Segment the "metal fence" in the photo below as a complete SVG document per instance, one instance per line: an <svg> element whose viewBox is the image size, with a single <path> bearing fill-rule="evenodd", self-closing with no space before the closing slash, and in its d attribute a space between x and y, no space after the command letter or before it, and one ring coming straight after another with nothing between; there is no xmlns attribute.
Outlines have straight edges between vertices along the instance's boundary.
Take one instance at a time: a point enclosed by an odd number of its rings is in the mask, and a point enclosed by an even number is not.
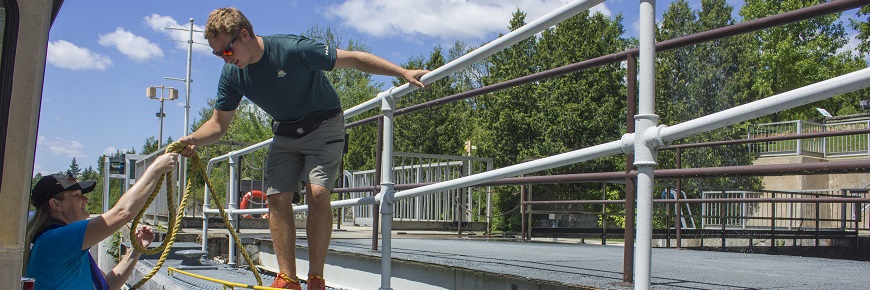
<svg viewBox="0 0 870 290"><path fill-rule="evenodd" d="M143 223L156 226L169 221L169 206L166 192L168 187L171 187L174 197L176 203L180 202L181 193L179 192L178 171L177 167L172 173L173 180L167 184L164 180L164 185L159 188L159 192L154 198L152 202L146 210L143 219ZM144 174L146 170L154 161L158 157L163 154L163 150L159 150L145 156L139 155L130 155L140 159L132 160L127 157L128 166L132 166L132 171L125 183L123 192L125 192ZM177 204L173 204L172 207L177 207Z"/></svg>
<svg viewBox="0 0 870 290"><path fill-rule="evenodd" d="M789 202L712 202L701 204L701 220L703 229L749 229L802 230L816 229L829 230L868 230L867 213L868 208L859 203L811 203ZM867 190L857 189L844 189L840 190L784 191L777 192L771 191L702 191L702 199L741 198L808 198L831 199L846 197L867 198Z"/></svg>
<svg viewBox="0 0 870 290"><path fill-rule="evenodd" d="M861 134L857 135L851 135L791 140L771 141L749 144L749 150L762 156L806 155L824 157L843 157L866 156L870 155L870 149L868 145L870 141L870 134ZM758 124L750 127L748 133L748 139L791 135L856 130L870 128L870 120L844 122L827 124L804 121L792 121Z"/></svg>
<svg viewBox="0 0 870 290"><path fill-rule="evenodd" d="M467 187L438 192L434 194L396 201L394 205L394 220L403 221L428 221L449 222L461 220L472 221L479 216L473 212L483 212L484 208L490 206L484 202L484 197L491 192L488 188L478 189ZM394 168L395 184L431 183L446 181L493 169L493 159L487 158L395 152L394 157ZM348 181L348 187L367 187L379 184L375 181L374 170L346 171L344 176ZM373 205L352 206L350 212L354 224L361 225L372 225ZM372 192L350 192L350 198L358 198L372 196ZM345 217L345 221L352 220Z"/></svg>

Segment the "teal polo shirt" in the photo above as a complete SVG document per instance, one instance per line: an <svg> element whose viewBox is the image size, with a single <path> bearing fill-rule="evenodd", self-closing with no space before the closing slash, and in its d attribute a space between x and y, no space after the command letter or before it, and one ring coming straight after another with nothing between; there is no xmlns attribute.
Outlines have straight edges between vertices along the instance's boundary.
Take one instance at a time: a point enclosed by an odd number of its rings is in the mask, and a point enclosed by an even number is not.
<svg viewBox="0 0 870 290"><path fill-rule="evenodd" d="M311 115L315 113L341 108L338 95L323 72L333 70L336 60L336 48L301 36L291 35L262 36L265 53L259 61L241 69L231 64L224 65L219 81L215 105L215 109L222 111L231 111L237 108L243 96L255 103L277 121L291 121Z"/></svg>

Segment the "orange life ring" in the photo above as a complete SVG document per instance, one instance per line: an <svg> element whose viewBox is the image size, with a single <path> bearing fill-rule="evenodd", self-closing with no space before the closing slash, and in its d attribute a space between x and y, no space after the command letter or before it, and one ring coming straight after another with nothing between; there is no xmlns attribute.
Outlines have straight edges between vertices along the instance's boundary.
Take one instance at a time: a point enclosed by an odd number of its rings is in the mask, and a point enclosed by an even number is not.
<svg viewBox="0 0 870 290"><path fill-rule="evenodd" d="M267 200L267 195L259 190L252 190L244 195L239 205L239 209L248 209L250 205L248 204L253 202L252 199L256 198L261 200L265 203ZM251 218L254 217L250 214L243 214L241 218ZM268 202L265 206L268 207Z"/></svg>

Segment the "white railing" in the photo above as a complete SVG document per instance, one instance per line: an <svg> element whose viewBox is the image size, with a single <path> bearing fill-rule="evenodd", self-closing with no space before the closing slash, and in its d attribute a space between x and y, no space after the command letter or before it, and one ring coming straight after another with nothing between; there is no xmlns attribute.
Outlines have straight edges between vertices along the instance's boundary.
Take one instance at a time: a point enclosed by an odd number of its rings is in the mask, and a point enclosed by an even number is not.
<svg viewBox="0 0 870 290"><path fill-rule="evenodd" d="M654 152L656 148L672 141L699 133L709 131L820 100L865 88L870 86L870 68L844 75L668 127L658 125L658 116L654 113L655 33L655 1L642 0L640 4L640 33L638 67L639 110L636 116L637 133L625 135L618 140L548 157L398 192L394 190L393 170L386 170L383 174L378 195L355 198L333 202L332 208L374 204L380 204L382 245L381 250L381 289L390 289L391 271L391 227L394 213L392 204L404 199L414 198L516 176L617 154L634 152L638 169L637 188L637 240L635 256L635 289L650 289L653 192L655 159ZM428 84L466 67L473 63L603 2L599 0L578 0L570 3L424 76L422 80ZM395 100L417 88L406 85L377 94L376 98L344 112L349 117L380 105L384 115L384 155L382 168L394 168L392 155ZM221 160L230 160L230 177L237 170L238 162L234 159L239 155L264 147L272 140L267 141L211 160L208 164ZM265 209L239 210L235 208L237 195L231 194L228 198L228 213L232 218L239 214L254 213L266 213ZM229 243L229 261L234 264L235 244ZM207 245L207 223L204 223L203 246ZM204 207L204 214L215 214L217 210ZM295 211L307 211L308 207L304 205L295 207ZM230 180L230 188L238 181Z"/></svg>
<svg viewBox="0 0 870 290"><path fill-rule="evenodd" d="M835 136L829 137L761 142L750 144L748 150L763 157L797 155L807 155L828 158L863 156L870 156L870 149L868 145L870 141L870 134L859 134L855 135ZM759 124L751 126L748 133L748 139L756 138L794 135L827 132L856 130L870 128L870 120L825 124L803 121L791 121Z"/></svg>
<svg viewBox="0 0 870 290"><path fill-rule="evenodd" d="M393 205L395 213L394 220L451 222L460 220L459 214L465 213L461 220L470 222L474 218L469 211L476 208L478 212L482 212L481 207L485 207L486 212L491 212L491 198L489 189L484 193L473 193L473 188L468 187L438 192L430 195L407 199L399 200ZM493 166L493 160L489 158L408 153L394 152L394 169L395 184L432 183L446 181L473 174L475 168L491 170ZM376 185L374 170L346 172L346 177L350 182L348 187L363 187ZM352 214L354 223L360 225L372 225L372 205L353 206ZM352 192L349 198L360 198L374 195L368 192ZM485 194L487 202L481 202L481 196Z"/></svg>

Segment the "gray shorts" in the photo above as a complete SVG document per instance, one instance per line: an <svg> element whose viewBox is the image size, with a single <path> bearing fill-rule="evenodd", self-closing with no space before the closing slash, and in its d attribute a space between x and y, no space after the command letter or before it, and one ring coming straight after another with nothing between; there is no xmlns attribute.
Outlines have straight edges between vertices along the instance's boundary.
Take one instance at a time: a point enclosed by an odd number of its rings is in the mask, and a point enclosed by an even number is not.
<svg viewBox="0 0 870 290"><path fill-rule="evenodd" d="M345 141L344 119L343 114L339 115L324 121L316 130L301 138L293 138L275 135L269 149L266 166L265 179L266 195L270 195L285 192L298 192L302 183L306 183L321 185L332 191L339 172Z"/></svg>

